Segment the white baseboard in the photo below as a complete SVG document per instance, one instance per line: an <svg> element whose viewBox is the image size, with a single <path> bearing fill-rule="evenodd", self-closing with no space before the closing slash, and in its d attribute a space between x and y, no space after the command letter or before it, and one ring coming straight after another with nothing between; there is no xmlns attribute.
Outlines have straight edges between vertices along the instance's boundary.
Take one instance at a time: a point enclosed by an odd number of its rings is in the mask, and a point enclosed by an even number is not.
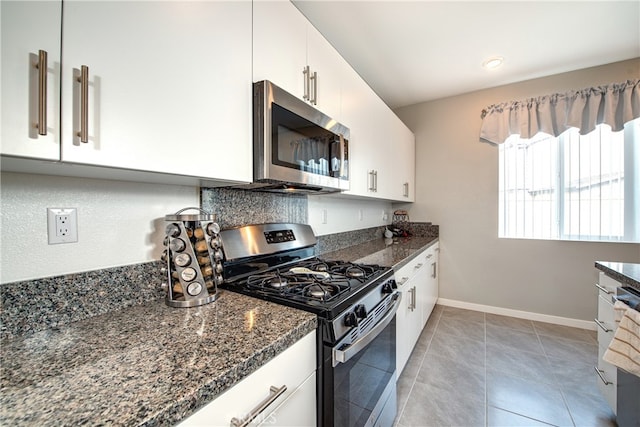
<svg viewBox="0 0 640 427"><path fill-rule="evenodd" d="M576 319L536 313L497 307L465 302L443 298L439 298L436 304L453 307L512 317L560 325L573 327L590 330L596 330L595 322Z"/></svg>

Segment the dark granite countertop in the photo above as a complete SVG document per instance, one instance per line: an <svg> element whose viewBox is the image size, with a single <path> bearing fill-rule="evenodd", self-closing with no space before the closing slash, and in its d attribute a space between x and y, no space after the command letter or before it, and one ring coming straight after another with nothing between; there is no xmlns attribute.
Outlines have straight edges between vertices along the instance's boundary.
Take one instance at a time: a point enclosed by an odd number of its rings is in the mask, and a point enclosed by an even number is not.
<svg viewBox="0 0 640 427"><path fill-rule="evenodd" d="M407 263L424 250L438 241L438 237L407 237L409 238L378 239L332 252L322 254L321 257L327 259L331 259L382 265L396 269L400 268Z"/></svg>
<svg viewBox="0 0 640 427"><path fill-rule="evenodd" d="M615 280L623 284L634 288L640 291L640 263L627 263L613 262L597 261L594 266Z"/></svg>
<svg viewBox="0 0 640 427"><path fill-rule="evenodd" d="M158 300L50 329L3 341L1 345L0 406L0 425L22 426L73 425L105 425L148 426L173 425L207 403L317 327L316 315L230 292L223 292L216 302L196 308L171 308Z"/></svg>

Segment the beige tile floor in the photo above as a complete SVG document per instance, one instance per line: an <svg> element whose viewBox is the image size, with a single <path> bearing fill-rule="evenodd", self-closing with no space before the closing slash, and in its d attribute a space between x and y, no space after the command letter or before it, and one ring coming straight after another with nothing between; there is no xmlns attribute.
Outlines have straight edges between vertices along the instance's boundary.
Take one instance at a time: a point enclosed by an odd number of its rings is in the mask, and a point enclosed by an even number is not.
<svg viewBox="0 0 640 427"><path fill-rule="evenodd" d="M614 415L599 392L593 367L597 363L597 332L449 307L436 306L404 370L398 380L398 407L396 427L440 426L576 426L580 427L615 426Z"/></svg>

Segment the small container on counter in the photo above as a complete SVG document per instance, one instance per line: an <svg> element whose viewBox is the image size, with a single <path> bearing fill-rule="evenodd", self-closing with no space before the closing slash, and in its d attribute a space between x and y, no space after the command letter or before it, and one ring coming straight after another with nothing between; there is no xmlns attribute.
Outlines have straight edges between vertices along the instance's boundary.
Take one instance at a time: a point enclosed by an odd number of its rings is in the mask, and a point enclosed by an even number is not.
<svg viewBox="0 0 640 427"><path fill-rule="evenodd" d="M223 252L220 246L220 240L218 235L220 228L215 221L215 215L198 208L189 207L165 216L166 226L166 236L164 240L165 250L161 259L167 263L162 272L166 274L166 282L167 294L165 300L166 304L172 307L194 307L215 301L221 291L217 288L223 279L221 274L216 273L222 271ZM188 210L198 210L198 214L184 214Z"/></svg>

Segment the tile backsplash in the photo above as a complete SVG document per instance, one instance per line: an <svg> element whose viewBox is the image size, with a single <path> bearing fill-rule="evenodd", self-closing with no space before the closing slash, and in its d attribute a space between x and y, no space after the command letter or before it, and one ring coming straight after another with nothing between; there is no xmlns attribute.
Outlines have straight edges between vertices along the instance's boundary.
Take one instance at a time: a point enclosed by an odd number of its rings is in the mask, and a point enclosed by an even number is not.
<svg viewBox="0 0 640 427"><path fill-rule="evenodd" d="M296 223L308 223L308 216L307 199L305 195L283 195L275 193L268 193L225 188L201 188L201 206L205 211L216 214L216 220L223 229L250 224L281 222Z"/></svg>

